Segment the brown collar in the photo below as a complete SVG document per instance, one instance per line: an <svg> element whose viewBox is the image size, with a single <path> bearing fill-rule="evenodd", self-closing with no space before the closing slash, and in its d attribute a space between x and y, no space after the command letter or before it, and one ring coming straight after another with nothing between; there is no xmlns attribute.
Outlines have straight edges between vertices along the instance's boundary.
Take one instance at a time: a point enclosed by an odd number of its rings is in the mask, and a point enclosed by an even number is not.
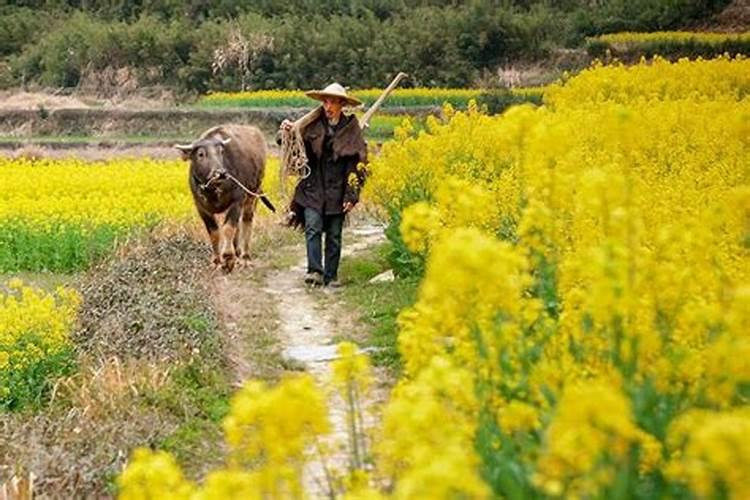
<svg viewBox="0 0 750 500"><path fill-rule="evenodd" d="M342 115L340 119L346 121L334 133L332 144L333 160L336 161L341 157L352 156L359 156L358 161L365 162L367 157L366 150L366 144L364 140L362 130L360 129L358 120L353 115ZM319 109L319 116L304 130L303 139L311 145L313 153L319 158L323 155L323 145L325 138L325 128L323 110L322 105Z"/></svg>

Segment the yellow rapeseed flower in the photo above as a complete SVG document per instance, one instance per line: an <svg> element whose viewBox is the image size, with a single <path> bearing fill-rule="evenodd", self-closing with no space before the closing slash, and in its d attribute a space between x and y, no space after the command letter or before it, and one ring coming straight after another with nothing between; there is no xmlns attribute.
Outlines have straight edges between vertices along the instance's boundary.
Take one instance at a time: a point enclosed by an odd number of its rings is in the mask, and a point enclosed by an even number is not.
<svg viewBox="0 0 750 500"><path fill-rule="evenodd" d="M122 500L145 500L151 498L158 498L191 499L195 486L186 479L175 460L170 454L162 451L154 451L144 448L138 448L133 452L130 463L118 478L117 483L120 489L118 497Z"/></svg>

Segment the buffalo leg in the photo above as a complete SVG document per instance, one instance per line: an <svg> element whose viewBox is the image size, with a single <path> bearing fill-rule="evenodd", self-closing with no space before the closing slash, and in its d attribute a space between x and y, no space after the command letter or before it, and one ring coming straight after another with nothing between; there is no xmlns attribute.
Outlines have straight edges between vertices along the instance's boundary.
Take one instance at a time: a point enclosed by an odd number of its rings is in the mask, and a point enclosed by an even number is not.
<svg viewBox="0 0 750 500"><path fill-rule="evenodd" d="M224 264L224 268L229 272L233 269L235 262L235 238L241 213L241 208L240 203L234 203L227 212L221 231L220 245L221 251L221 256Z"/></svg>
<svg viewBox="0 0 750 500"><path fill-rule="evenodd" d="M205 226L209 236L213 253L213 258L212 256L213 263L217 265L221 263L221 257L219 251L220 236L219 227L214 216L210 214L199 210L199 214Z"/></svg>
<svg viewBox="0 0 750 500"><path fill-rule="evenodd" d="M241 248L243 229L243 224L242 224L244 213L241 207L240 213L237 224L237 229L234 235L233 243L234 243L235 256L239 259L241 256ZM245 202L243 198L243 201L239 203L242 208Z"/></svg>
<svg viewBox="0 0 750 500"><path fill-rule="evenodd" d="M250 254L252 230L254 215L257 205L257 198L253 197L248 197L243 204L243 211L240 224L240 230L239 247L236 249L240 258L246 261L250 261Z"/></svg>

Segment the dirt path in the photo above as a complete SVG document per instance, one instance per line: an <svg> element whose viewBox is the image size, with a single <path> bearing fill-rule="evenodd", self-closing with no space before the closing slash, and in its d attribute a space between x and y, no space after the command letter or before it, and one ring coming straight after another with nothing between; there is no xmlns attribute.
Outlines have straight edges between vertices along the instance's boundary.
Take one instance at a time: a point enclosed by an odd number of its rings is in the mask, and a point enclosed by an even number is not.
<svg viewBox="0 0 750 500"><path fill-rule="evenodd" d="M321 388L328 387L332 374L331 363L336 357L336 344L344 335L342 323L334 319L352 315L335 296L346 290L310 289L303 280L306 269L305 249L300 236L295 234L294 245L289 245L289 237L258 250L258 256L248 268L236 270L228 275L216 271L211 280L211 295L224 332L224 338L234 386L239 388L247 379L256 378L273 381L286 369L303 370L311 374ZM324 465L343 474L347 468L346 444L348 439L345 402L337 395L329 394L328 402L332 432L325 446L334 451ZM366 250L384 239L383 228L361 223L344 231L344 257ZM308 462L303 479L306 492L312 498L328 497L329 487L326 482L326 470L321 460ZM378 411L373 411L386 399L387 391L377 384L364 405L366 423L371 425ZM351 322L345 322L350 329Z"/></svg>
<svg viewBox="0 0 750 500"><path fill-rule="evenodd" d="M290 365L301 367L313 376L320 387L328 387L332 376L331 362L336 358L336 340L340 335L332 318L338 313L337 306L323 308L324 294L343 292L324 289L310 289L302 282L307 267L303 246L298 249L298 260L293 266L271 273L267 279L265 289L275 296L280 323L278 333L282 348L282 355ZM339 471L345 471L347 464L346 442L348 438L346 422L346 407L344 402L337 394L329 394L328 401L332 433L327 446L334 451L326 466ZM375 226L360 226L349 231L345 238L355 239L353 243L344 243L344 257L368 248L384 238L382 228ZM328 487L325 483L326 475L322 461L318 460L309 463L304 473L304 487L311 497L327 497ZM382 398L372 393L370 400L363 403L366 409L376 404Z"/></svg>
<svg viewBox="0 0 750 500"><path fill-rule="evenodd" d="M221 326L225 356L228 361L232 387L240 388L247 379L258 379L270 382L277 380L283 371L283 361L280 355L281 346L276 333L279 326L279 320L276 310L276 297L264 288L267 275L280 267L285 267L297 257L291 244L295 235L282 231L272 219L260 219L254 230L254 255L249 265L239 268L228 274L218 269L211 272L210 295Z"/></svg>

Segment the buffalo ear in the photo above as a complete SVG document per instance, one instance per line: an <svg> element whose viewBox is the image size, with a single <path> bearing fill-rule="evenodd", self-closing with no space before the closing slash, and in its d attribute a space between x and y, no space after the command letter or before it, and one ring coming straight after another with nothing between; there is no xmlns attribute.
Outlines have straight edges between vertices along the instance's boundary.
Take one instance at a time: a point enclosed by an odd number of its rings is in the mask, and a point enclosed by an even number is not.
<svg viewBox="0 0 750 500"><path fill-rule="evenodd" d="M194 147L192 144L185 145L181 144L174 144L176 145L172 146L180 151L182 160L186 161L189 160Z"/></svg>

